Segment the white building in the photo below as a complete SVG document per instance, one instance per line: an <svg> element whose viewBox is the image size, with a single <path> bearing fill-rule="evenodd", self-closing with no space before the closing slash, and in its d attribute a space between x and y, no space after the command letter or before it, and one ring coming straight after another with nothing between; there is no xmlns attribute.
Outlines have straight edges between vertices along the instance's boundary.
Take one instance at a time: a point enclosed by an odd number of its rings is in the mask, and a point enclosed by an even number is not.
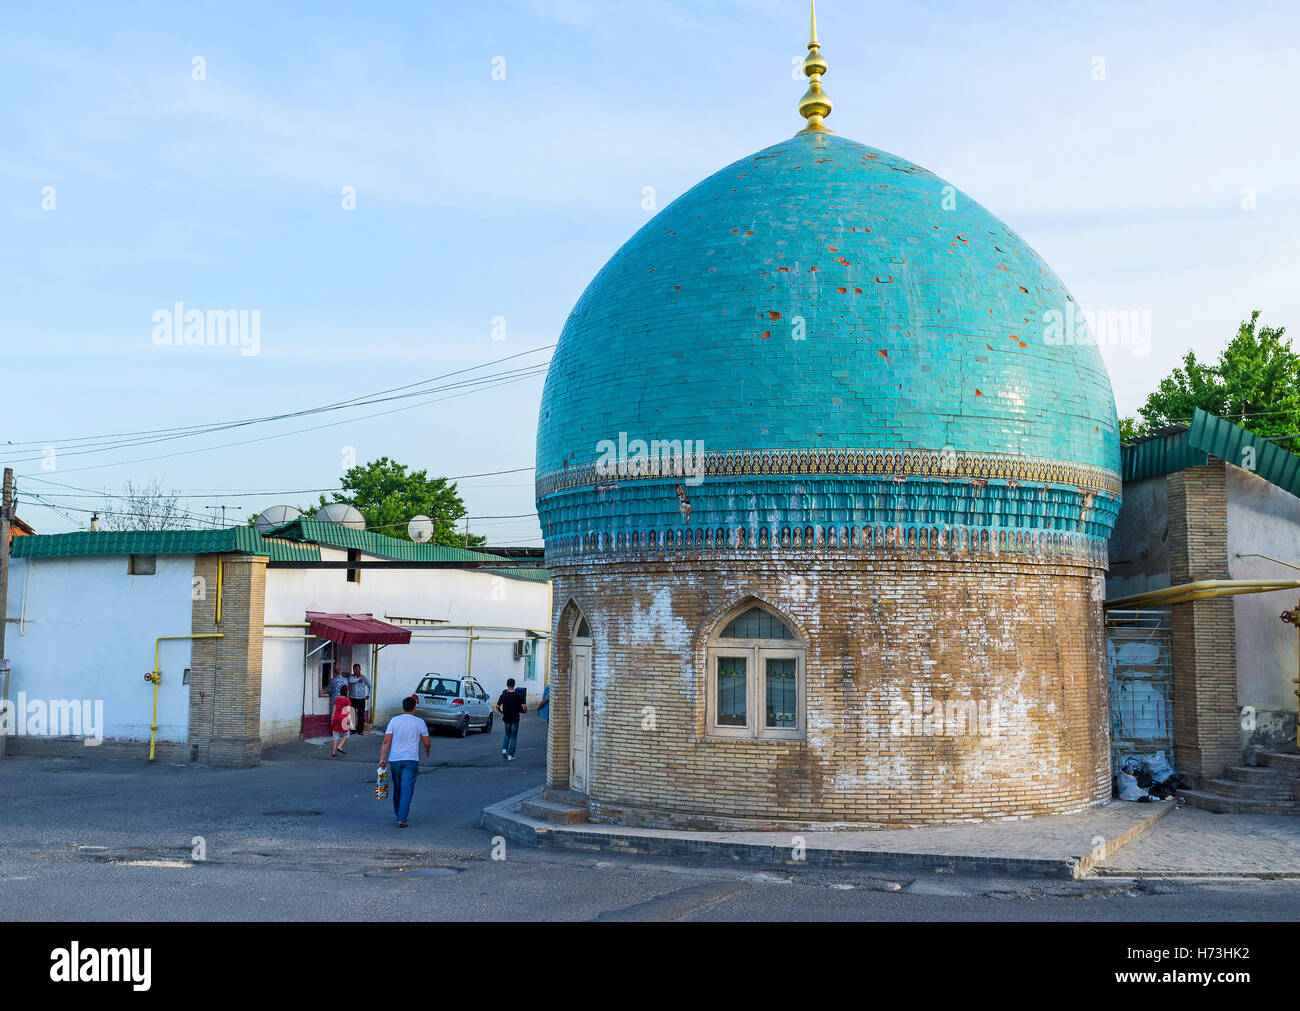
<svg viewBox="0 0 1300 1011"><path fill-rule="evenodd" d="M145 755L152 747L166 759L241 766L258 762L262 747L327 732L328 677L357 663L375 686L374 711L384 721L426 673L470 675L494 696L511 676L534 697L542 692L549 646L550 584L544 569L517 567L499 556L411 542L304 518L263 537L251 529L144 532L87 532L15 538L9 586L7 648L10 660L8 750L66 752L100 737L109 751Z"/></svg>

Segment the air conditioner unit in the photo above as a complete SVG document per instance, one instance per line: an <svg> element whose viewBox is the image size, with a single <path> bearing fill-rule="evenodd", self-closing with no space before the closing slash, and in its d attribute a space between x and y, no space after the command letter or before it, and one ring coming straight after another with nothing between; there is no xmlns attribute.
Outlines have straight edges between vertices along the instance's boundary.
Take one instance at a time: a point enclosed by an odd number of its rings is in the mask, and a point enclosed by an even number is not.
<svg viewBox="0 0 1300 1011"><path fill-rule="evenodd" d="M513 654L515 659L522 659L531 656L533 652L533 640L529 637L528 639L515 640Z"/></svg>

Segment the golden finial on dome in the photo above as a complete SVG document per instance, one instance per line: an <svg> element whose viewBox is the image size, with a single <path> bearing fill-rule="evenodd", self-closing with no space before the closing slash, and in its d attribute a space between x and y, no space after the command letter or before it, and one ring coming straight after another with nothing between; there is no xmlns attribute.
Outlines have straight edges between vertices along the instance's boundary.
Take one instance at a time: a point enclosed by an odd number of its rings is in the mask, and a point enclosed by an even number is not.
<svg viewBox="0 0 1300 1011"><path fill-rule="evenodd" d="M820 55L816 24L815 0L811 0L811 22L810 41L808 45L809 54L803 63L803 72L809 79L809 88L798 104L799 113L808 121L808 125L796 135L812 133L832 133L825 126L823 120L832 112L832 103L830 97L821 89L821 77L827 72L828 66L824 58Z"/></svg>

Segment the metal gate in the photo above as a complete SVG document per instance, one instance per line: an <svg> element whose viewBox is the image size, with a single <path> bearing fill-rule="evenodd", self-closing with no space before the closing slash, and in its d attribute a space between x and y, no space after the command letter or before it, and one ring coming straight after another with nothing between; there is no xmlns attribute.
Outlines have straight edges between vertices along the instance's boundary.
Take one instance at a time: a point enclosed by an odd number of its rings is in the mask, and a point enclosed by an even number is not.
<svg viewBox="0 0 1300 1011"><path fill-rule="evenodd" d="M1172 764L1173 758L1173 686L1170 611L1163 610L1110 610L1106 612L1112 767L1114 773L1126 757L1163 750Z"/></svg>

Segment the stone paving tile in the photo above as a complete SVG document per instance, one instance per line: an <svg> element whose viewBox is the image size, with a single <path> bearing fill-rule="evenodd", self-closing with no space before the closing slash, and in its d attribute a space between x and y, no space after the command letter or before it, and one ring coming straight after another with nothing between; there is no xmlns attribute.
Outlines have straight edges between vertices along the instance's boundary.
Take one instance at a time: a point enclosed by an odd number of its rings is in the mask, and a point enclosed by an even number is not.
<svg viewBox="0 0 1300 1011"><path fill-rule="evenodd" d="M1285 874L1300 875L1300 818L1285 816L1220 814L1193 808L1175 810L1155 825L1149 833L1106 860L1100 869L1102 873L1221 875Z"/></svg>

